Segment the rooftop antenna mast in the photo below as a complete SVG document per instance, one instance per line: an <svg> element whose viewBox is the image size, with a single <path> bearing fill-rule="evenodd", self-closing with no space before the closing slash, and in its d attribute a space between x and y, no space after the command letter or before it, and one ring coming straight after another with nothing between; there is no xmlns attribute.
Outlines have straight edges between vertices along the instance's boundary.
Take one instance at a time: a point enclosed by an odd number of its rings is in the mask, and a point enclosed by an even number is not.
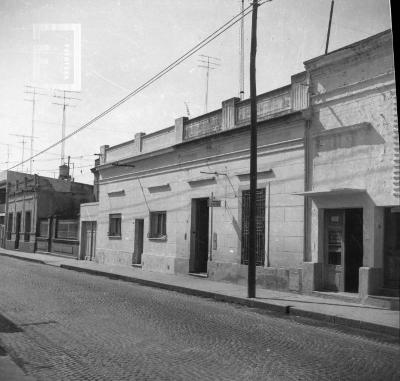
<svg viewBox="0 0 400 381"><path fill-rule="evenodd" d="M32 141L35 137L31 135L14 134L10 134L11 136L15 136L23 138L22 139L21 144L22 142L22 153L21 168L21 172L25 171L24 170L24 165L23 167L24 158L25 148L26 140L24 139L28 138Z"/></svg>
<svg viewBox="0 0 400 381"><path fill-rule="evenodd" d="M184 102L186 109L187 117L190 118L190 111L188 105L188 103L186 102Z"/></svg>
<svg viewBox="0 0 400 381"><path fill-rule="evenodd" d="M241 0L241 11L240 32L240 40L239 59L239 94L240 100L244 100L244 0Z"/></svg>
<svg viewBox="0 0 400 381"><path fill-rule="evenodd" d="M199 61L201 64L197 66L206 69L206 82L205 103L205 111L203 112L207 113L208 107L208 102L209 82L209 71L212 70L216 69L216 67L220 66L220 63L216 61L220 61L220 59L216 57L212 57L207 55L199 55L202 57Z"/></svg>
<svg viewBox="0 0 400 381"><path fill-rule="evenodd" d="M52 95L56 98L60 98L62 99L62 103L53 102L53 104L57 105L62 106L63 111L62 118L62 136L61 149L61 153L60 157L61 165L65 165L65 145L66 125L66 108L69 107L76 107L76 105L73 105L69 103L67 103L67 101L74 100L80 100L82 99L71 97L66 95L71 92L76 93L75 91L64 90L54 89L55 93ZM60 95L56 92L62 92L62 95Z"/></svg>
<svg viewBox="0 0 400 381"><path fill-rule="evenodd" d="M32 159L33 155L34 137L35 117L36 103L36 99L37 95L41 95L48 96L48 94L41 92L37 91L40 90L46 90L46 89L28 85L25 85L26 91L23 92L26 94L32 94L32 99L24 99L24 101L32 102L32 109L31 128L30 149L30 168L29 173L32 174L33 168L33 161Z"/></svg>

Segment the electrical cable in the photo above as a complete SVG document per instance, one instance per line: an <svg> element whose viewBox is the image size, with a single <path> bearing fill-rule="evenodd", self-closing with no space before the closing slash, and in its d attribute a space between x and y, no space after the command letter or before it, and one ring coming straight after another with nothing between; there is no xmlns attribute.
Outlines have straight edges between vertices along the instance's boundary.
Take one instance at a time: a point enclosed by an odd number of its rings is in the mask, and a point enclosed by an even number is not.
<svg viewBox="0 0 400 381"><path fill-rule="evenodd" d="M157 80L162 77L178 65L186 60L200 49L205 46L234 25L247 15L252 12L250 5L231 19L192 48L176 60L126 96L90 120L74 131L45 149L20 163L7 169L12 169L29 161L55 147L94 123L124 103L132 97L140 92ZM260 6L272 0L268 0L258 4Z"/></svg>

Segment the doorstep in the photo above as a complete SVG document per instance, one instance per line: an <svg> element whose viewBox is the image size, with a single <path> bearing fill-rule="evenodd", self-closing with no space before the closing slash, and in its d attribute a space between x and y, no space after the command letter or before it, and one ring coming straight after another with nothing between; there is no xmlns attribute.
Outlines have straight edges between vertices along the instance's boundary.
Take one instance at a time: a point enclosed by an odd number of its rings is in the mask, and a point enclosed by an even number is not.
<svg viewBox="0 0 400 381"><path fill-rule="evenodd" d="M341 292L329 291L314 291L313 290L312 295L322 297L322 298L333 299L343 301L349 303L361 304L362 300L358 293Z"/></svg>
<svg viewBox="0 0 400 381"><path fill-rule="evenodd" d="M188 273L188 275L195 277L202 278L208 278L208 273Z"/></svg>

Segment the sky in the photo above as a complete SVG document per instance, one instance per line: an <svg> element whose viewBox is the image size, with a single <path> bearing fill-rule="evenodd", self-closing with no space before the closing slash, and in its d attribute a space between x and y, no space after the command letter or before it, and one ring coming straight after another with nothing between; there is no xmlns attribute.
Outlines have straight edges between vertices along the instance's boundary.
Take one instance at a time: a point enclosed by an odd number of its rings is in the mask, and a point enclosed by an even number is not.
<svg viewBox="0 0 400 381"><path fill-rule="evenodd" d="M134 90L241 11L241 0L0 0L0 171L12 167L30 157L30 138L15 135L31 136L32 118L32 103L23 99L31 99L27 85L40 86L43 81L43 73L38 76L38 49L44 41L59 47L58 42L51 42L43 33L40 42L34 34L34 28L55 28L57 24L80 25L80 48L72 53L81 68L80 92L67 95L80 100L70 100L66 112L66 134L72 132ZM74 181L93 183L93 177L90 171L101 145L115 145L134 138L136 132L148 133L174 125L175 119L184 116L194 117L205 113L206 70L200 66L201 54L218 58L219 66L209 72L208 112L220 108L222 101L239 95L239 25L238 23L173 70L103 118L66 141L64 154L71 157ZM273 0L262 5L258 10L257 87L258 94L289 84L291 75L304 70L303 61L324 54L331 0ZM329 50L333 50L391 28L389 0L335 0ZM40 151L61 139L62 107L54 104L62 99L53 97L54 90L39 90L48 95L38 96L35 109L34 154ZM61 144L34 159L32 172L51 177L58 176ZM251 14L244 21L245 61L245 98L249 97L249 63ZM16 166L14 170L29 172L29 163ZM50 59L45 74L52 73L51 64L58 66ZM244 0L245 8L251 1Z"/></svg>

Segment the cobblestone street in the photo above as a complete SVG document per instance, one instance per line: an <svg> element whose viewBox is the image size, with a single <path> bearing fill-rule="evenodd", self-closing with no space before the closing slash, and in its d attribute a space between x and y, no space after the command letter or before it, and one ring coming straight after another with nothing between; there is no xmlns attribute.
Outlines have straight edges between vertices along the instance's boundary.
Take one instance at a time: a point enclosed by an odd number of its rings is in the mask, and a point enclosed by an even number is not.
<svg viewBox="0 0 400 381"><path fill-rule="evenodd" d="M210 300L89 275L52 267L0 257L0 313L21 328L21 332L0 332L0 344L27 373L42 381L55 380L396 380L400 378L399 345L376 335L362 335L353 330L346 331L320 324L314 326L301 321L270 314L261 314L253 310Z"/></svg>

